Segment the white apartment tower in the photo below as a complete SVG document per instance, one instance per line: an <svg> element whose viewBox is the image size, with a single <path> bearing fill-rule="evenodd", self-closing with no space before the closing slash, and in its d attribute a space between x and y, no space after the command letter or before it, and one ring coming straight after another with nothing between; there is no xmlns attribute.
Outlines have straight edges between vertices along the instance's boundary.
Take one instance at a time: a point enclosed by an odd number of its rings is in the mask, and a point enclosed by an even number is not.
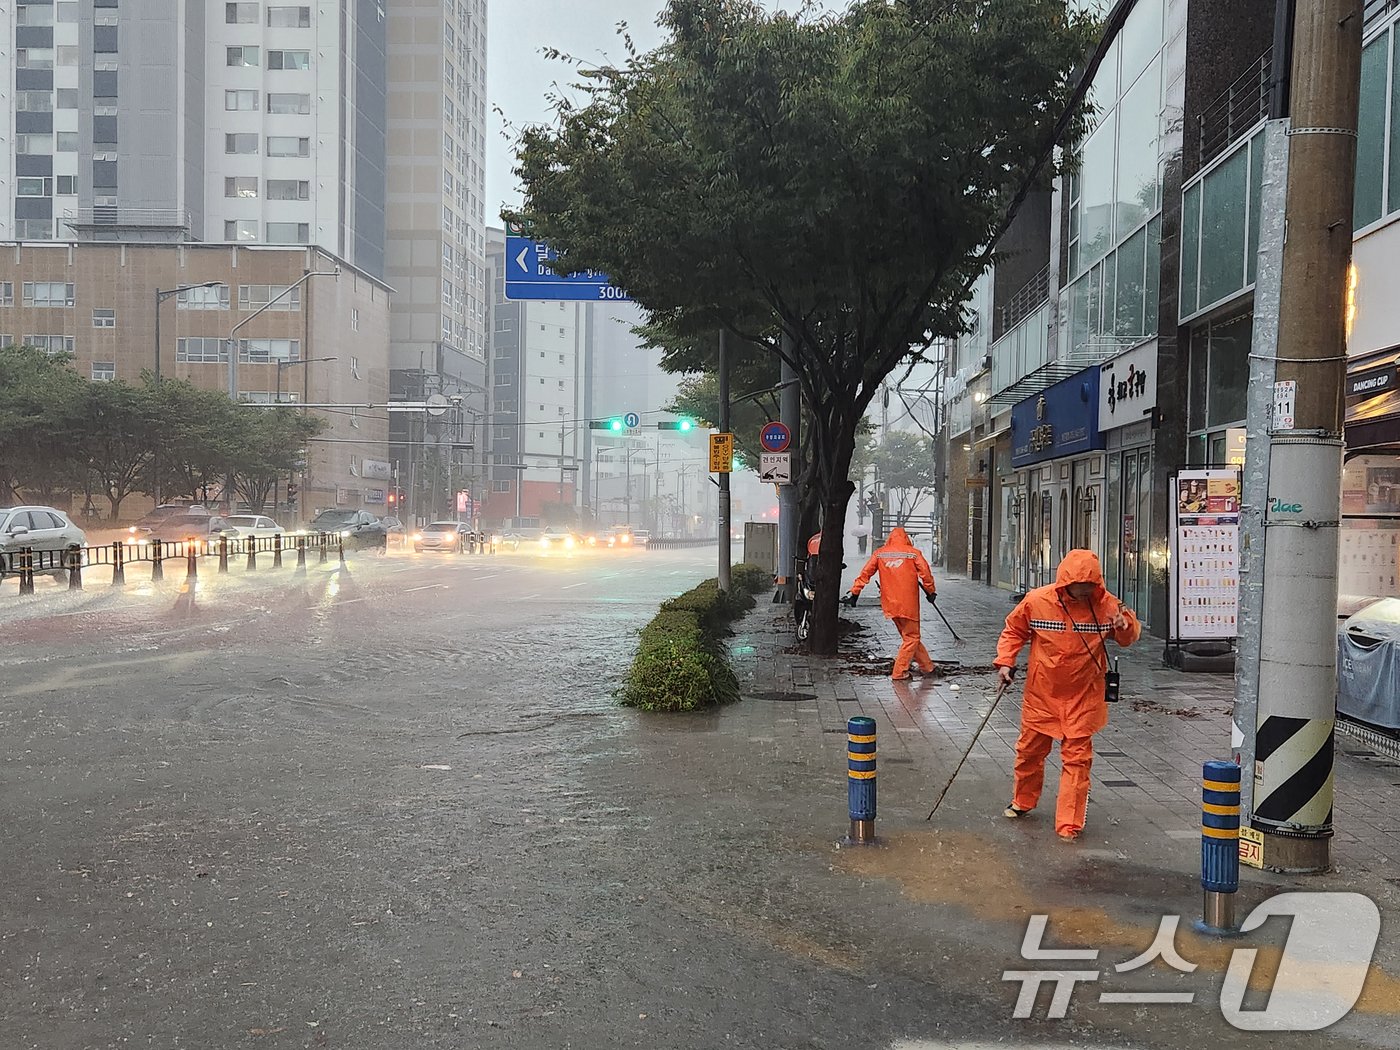
<svg viewBox="0 0 1400 1050"><path fill-rule="evenodd" d="M16 0L0 6L0 58L13 73L10 89L0 93L0 137L13 127L13 139L0 146L0 238L24 240L137 240L319 245L378 277L384 273L386 0L319 0L309 3L182 0Z"/></svg>

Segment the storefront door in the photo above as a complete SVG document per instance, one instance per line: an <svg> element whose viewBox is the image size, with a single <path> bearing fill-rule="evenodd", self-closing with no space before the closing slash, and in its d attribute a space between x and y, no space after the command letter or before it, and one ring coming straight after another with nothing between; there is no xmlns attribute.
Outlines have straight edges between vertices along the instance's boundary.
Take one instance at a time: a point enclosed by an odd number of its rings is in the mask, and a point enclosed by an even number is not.
<svg viewBox="0 0 1400 1050"><path fill-rule="evenodd" d="M1122 510L1120 522L1121 566L1118 596L1145 620L1148 607L1148 590L1150 566L1148 548L1151 532L1150 523L1152 474L1150 449L1124 451L1122 465Z"/></svg>

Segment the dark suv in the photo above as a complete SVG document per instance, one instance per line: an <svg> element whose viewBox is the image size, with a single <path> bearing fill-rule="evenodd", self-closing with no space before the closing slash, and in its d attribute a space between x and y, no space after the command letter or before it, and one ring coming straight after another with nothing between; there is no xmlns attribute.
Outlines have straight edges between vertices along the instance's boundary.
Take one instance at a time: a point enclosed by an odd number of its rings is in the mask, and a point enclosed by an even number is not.
<svg viewBox="0 0 1400 1050"><path fill-rule="evenodd" d="M337 509L323 511L314 518L308 526L311 531L338 535L345 540L346 546L358 549L371 548L385 549L387 542L387 529L379 519L363 510L345 510Z"/></svg>

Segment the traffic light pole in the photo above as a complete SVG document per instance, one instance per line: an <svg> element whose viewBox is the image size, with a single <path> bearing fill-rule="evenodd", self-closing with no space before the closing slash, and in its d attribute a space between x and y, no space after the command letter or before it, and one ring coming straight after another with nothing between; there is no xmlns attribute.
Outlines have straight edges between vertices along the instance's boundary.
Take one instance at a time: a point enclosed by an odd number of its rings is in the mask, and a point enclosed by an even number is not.
<svg viewBox="0 0 1400 1050"><path fill-rule="evenodd" d="M718 587L721 592L731 591L731 513L730 472L724 471L719 473L718 484ZM731 421L728 335L722 327L719 332L718 368L719 428L721 433L730 433Z"/></svg>

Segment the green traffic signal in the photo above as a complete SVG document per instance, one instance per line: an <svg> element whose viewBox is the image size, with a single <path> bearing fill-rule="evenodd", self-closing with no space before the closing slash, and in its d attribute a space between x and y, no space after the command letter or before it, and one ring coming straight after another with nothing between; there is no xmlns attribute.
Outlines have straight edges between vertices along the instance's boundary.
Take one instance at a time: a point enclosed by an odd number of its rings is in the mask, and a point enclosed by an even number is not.
<svg viewBox="0 0 1400 1050"><path fill-rule="evenodd" d="M619 432L625 429L624 419L617 417L615 417L609 420L609 429L614 432Z"/></svg>
<svg viewBox="0 0 1400 1050"><path fill-rule="evenodd" d="M675 421L664 421L657 424L658 430L687 432L691 430L695 427L695 420L688 418L683 418Z"/></svg>

